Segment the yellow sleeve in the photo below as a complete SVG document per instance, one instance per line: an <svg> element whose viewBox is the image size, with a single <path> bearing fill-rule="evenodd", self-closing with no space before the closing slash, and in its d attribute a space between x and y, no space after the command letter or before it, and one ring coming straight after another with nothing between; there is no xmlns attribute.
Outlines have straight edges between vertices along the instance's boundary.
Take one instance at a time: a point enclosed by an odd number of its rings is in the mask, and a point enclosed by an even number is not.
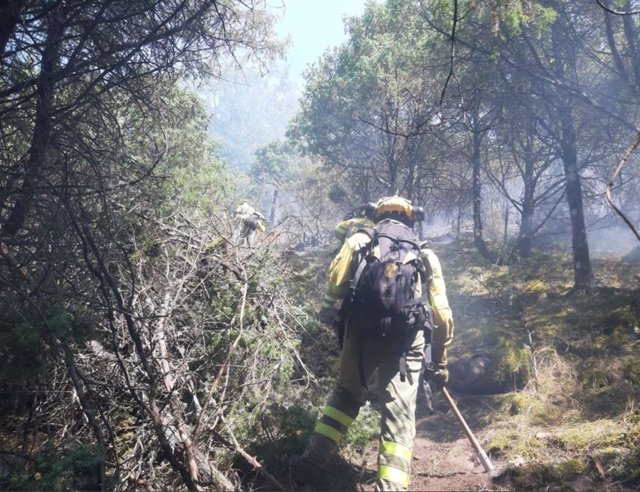
<svg viewBox="0 0 640 492"><path fill-rule="evenodd" d="M429 299L434 312L434 331L432 335L432 356L434 363L446 366L447 362L447 347L451 344L454 333L454 325L451 310L446 293L446 288L439 259L432 250L423 248L422 251L423 260L429 264L432 273L432 277L429 286Z"/></svg>
<svg viewBox="0 0 640 492"><path fill-rule="evenodd" d="M365 233L357 233L346 239L341 248L330 264L328 278L328 283L323 300L323 305L330 305L344 297L349 287L349 282L353 276L355 267L354 260L358 251L371 240Z"/></svg>
<svg viewBox="0 0 640 492"><path fill-rule="evenodd" d="M344 240L347 236L348 231L349 231L351 219L347 219L342 221L337 224L334 231L335 235L340 241L344 241Z"/></svg>

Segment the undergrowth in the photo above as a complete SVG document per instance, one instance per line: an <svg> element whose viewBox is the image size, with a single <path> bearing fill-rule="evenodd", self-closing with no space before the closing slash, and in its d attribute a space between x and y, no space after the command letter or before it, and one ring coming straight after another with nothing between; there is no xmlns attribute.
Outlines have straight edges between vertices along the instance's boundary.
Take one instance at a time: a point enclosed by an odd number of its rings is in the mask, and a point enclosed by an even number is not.
<svg viewBox="0 0 640 492"><path fill-rule="evenodd" d="M466 408L467 417L486 430L484 446L495 461L505 463L507 471L496 480L506 480L509 490L567 490L578 486L573 481L580 475L593 490L605 483L621 488L638 483L640 475L640 364L636 355L640 346L640 294L637 281L640 277L640 266L608 260L594 260L596 286L590 294L578 295L572 291L573 276L570 256L559 252L536 252L531 257L510 265L487 265L469 241L460 241L436 251L441 261L457 331L450 352L452 362L485 353L493 361L492 376L499 393L491 397L492 409L475 412L473 408ZM337 371L338 354L329 335L320 328L311 346L323 347L308 355L323 356L323 364L315 367L326 377L324 388L311 392L314 403L307 417L319 416ZM343 444L343 456L358 457L369 446L376 446L379 415L367 405L353 425ZM319 283L305 282L320 297L326 258L318 257L313 269ZM310 418L304 422L311 428L315 419ZM298 432L297 436L304 440L309 434Z"/></svg>
<svg viewBox="0 0 640 492"><path fill-rule="evenodd" d="M484 419L490 428L485 445L494 458L506 462L508 471L502 475L515 490L546 488L550 490L566 490L573 487L567 483L579 475L585 475L594 489L600 484L615 482L619 488L638 483L640 447L640 364L637 355L640 344L640 265L611 260L594 260L596 285L591 293L580 295L573 293L571 257L561 253L536 253L530 258L508 266L486 265L469 244L456 244L450 251L442 250L441 256L456 322L456 336L452 353L457 358L468 357L479 350L492 351L503 371L519 371L526 381L521 389L497 396L493 412Z"/></svg>

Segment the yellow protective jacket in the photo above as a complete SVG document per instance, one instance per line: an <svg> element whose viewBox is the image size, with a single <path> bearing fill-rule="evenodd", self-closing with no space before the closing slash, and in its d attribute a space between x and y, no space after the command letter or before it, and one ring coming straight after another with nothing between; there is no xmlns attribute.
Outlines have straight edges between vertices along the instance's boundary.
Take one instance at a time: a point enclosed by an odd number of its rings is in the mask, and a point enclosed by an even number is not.
<svg viewBox="0 0 640 492"><path fill-rule="evenodd" d="M421 251L422 260L431 269L432 277L429 283L429 300L434 312L434 331L432 335L432 352L433 362L438 365L447 366L447 356L446 349L452 342L454 330L454 325L451 311L446 293L446 288L439 259L432 250L422 246ZM336 302L343 299L349 288L349 282L355 273L357 266L357 252L372 240L365 232L356 232L345 240L340 250L333 260L329 268L328 283L322 302L325 307L331 306ZM415 296L420 297L422 292L417 292ZM420 282L416 288L421 289Z"/></svg>
<svg viewBox="0 0 640 492"><path fill-rule="evenodd" d="M374 223L369 219L365 217L354 217L342 221L337 224L334 232L337 238L342 242L351 236L355 233L360 229L364 227L373 227Z"/></svg>

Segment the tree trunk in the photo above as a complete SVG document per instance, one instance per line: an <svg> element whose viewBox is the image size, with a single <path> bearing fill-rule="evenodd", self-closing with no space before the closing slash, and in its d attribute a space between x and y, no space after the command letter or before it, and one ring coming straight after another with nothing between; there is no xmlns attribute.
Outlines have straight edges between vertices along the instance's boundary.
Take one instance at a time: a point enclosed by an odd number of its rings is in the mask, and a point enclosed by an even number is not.
<svg viewBox="0 0 640 492"><path fill-rule="evenodd" d="M580 178L577 159L576 136L572 118L571 109L565 106L559 110L562 117L562 157L566 181L567 202L569 206L571 223L574 277L574 289L588 291L593 287L593 277L584 216L584 210Z"/></svg>
<svg viewBox="0 0 640 492"><path fill-rule="evenodd" d="M279 192L278 188L276 187L273 191L271 207L269 217L269 222L271 225L275 224L276 211Z"/></svg>
<svg viewBox="0 0 640 492"><path fill-rule="evenodd" d="M55 85L55 73L59 58L59 49L64 30L64 24L60 7L53 9L48 16L48 22L47 35L41 63L41 68L37 84L37 99L35 121L32 138L22 184L12 208L2 228L2 235L9 236L15 236L23 226L27 215L32 206L34 197L36 181L45 161L52 128L52 110Z"/></svg>
<svg viewBox="0 0 640 492"><path fill-rule="evenodd" d="M622 18L624 31L628 46L628 54L631 60L633 73L633 77L636 87L640 86L640 57L637 51L637 35L636 28L634 23L635 21L631 15L624 15ZM630 1L628 0L625 3L625 8L632 12L633 8Z"/></svg>
<svg viewBox="0 0 640 492"><path fill-rule="evenodd" d="M603 13L604 17L606 34L609 47L612 55L616 70L622 79L628 82L629 78L628 74L618 48L615 36L614 28L612 22L613 14L610 13L603 9Z"/></svg>
<svg viewBox="0 0 640 492"><path fill-rule="evenodd" d="M3 59L4 56L6 45L20 19L20 13L25 3L24 0L5 0L0 7L0 55Z"/></svg>
<svg viewBox="0 0 640 492"><path fill-rule="evenodd" d="M519 257L527 258L531 256L533 225L533 208L529 205L523 204L523 209L521 215L521 223L517 245L517 249Z"/></svg>
<svg viewBox="0 0 640 492"><path fill-rule="evenodd" d="M490 251L483 237L483 225L481 213L481 175L480 177L481 165L480 153L482 138L482 134L478 132L472 132L473 138L472 167L472 194L474 235L474 242L481 256L494 264L498 260L497 256Z"/></svg>
<svg viewBox="0 0 640 492"><path fill-rule="evenodd" d="M560 145L566 183L567 202L569 207L571 224L574 277L574 289L582 291L589 291L593 284L593 277L588 246L581 185L578 163L577 144L573 113L571 103L560 94L556 98L559 118L561 137ZM563 80L567 78L567 74L575 74L575 50L570 41L566 37L566 27L557 20L553 26L552 37L556 76Z"/></svg>
<svg viewBox="0 0 640 492"><path fill-rule="evenodd" d="M531 254L533 235L534 193L536 184L534 178L534 165L533 158L531 154L529 146L525 150L525 167L523 177L523 182L524 188L521 215L521 223L516 247L520 257L529 258Z"/></svg>
<svg viewBox="0 0 640 492"><path fill-rule="evenodd" d="M503 239L503 240L504 245L507 245L508 241L509 219L510 212L509 211L509 204L508 200L505 200L504 217Z"/></svg>

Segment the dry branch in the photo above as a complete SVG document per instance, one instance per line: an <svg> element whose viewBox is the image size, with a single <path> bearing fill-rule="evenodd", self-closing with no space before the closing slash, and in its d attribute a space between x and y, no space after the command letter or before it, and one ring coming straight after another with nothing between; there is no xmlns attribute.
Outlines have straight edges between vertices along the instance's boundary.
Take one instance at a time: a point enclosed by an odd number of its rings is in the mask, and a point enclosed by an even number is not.
<svg viewBox="0 0 640 492"><path fill-rule="evenodd" d="M631 222L621 210L614 203L612 191L615 179L618 177L625 165L626 165L631 154L640 144L640 130L632 143L625 152L622 158L616 167L608 182L606 192L607 201L612 208L623 220L635 235L638 240L640 240L640 234Z"/></svg>
<svg viewBox="0 0 640 492"><path fill-rule="evenodd" d="M232 432L228 429L228 425L227 428L231 442L228 440L217 431L213 431L213 433L220 442L243 457L254 469L262 475L278 490L285 490L284 486L264 468L264 466L248 453L240 446Z"/></svg>

